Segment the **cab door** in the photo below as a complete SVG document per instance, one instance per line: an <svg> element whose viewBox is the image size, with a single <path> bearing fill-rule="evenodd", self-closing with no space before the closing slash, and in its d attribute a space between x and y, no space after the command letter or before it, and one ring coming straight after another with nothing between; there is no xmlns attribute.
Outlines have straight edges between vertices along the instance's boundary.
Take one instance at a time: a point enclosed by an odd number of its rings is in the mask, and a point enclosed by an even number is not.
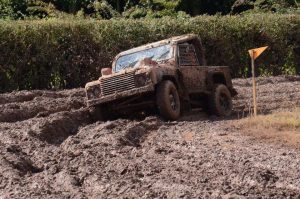
<svg viewBox="0 0 300 199"><path fill-rule="evenodd" d="M181 79L185 87L186 90L187 88L188 93L194 93L204 91L206 88L206 79L207 70L208 68L204 66L200 66L199 59L196 53L196 52L195 48L193 44L185 43L181 44L178 44L178 58L179 70L181 75Z"/></svg>

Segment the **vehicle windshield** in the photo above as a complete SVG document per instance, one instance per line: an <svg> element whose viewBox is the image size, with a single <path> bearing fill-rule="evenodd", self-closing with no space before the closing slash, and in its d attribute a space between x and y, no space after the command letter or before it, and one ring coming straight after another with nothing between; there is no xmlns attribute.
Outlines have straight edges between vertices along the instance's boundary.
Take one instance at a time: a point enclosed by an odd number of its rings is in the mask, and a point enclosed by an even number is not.
<svg viewBox="0 0 300 199"><path fill-rule="evenodd" d="M131 68L136 67L138 62L143 59L148 58L158 62L169 59L173 57L173 51L171 45L163 45L161 46L144 50L130 54L119 57L115 65L114 72L118 72L122 70L127 68Z"/></svg>

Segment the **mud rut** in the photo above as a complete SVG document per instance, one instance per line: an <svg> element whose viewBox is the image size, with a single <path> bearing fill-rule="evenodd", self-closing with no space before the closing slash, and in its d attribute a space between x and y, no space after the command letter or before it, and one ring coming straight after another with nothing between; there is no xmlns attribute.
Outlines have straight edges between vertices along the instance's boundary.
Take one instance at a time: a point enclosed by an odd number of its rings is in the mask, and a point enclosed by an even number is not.
<svg viewBox="0 0 300 199"><path fill-rule="evenodd" d="M113 121L92 123L87 110L84 106L84 93L82 89L65 90L57 92L51 91L24 91L5 94L0 94L0 198L187 198L256 198L260 196L270 198L300 198L300 151L293 149L258 141L244 135L231 126L232 121L246 115L249 111L251 88L250 79L235 79L234 84L240 94L234 101L235 116L226 120L210 117L200 112L195 112L182 117L179 122L165 122L156 116L151 116L141 120L120 119ZM267 113L279 108L291 109L300 105L300 76L296 77L284 77L262 78L258 79L259 89L259 102L260 112Z"/></svg>

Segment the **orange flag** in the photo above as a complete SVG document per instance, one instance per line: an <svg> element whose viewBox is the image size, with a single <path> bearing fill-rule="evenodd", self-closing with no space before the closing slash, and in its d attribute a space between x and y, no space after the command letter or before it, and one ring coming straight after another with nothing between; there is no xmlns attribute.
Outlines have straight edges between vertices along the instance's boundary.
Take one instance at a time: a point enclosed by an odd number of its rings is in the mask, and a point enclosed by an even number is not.
<svg viewBox="0 0 300 199"><path fill-rule="evenodd" d="M269 47L267 46L263 47L257 48L256 49L252 49L248 51L250 55L250 57L254 59L254 60L259 57L262 53L263 52Z"/></svg>

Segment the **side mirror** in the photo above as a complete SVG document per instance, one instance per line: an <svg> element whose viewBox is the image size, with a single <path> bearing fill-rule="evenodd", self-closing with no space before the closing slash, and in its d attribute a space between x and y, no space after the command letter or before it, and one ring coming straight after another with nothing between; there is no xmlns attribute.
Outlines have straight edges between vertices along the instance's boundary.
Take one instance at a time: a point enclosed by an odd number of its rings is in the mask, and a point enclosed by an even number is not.
<svg viewBox="0 0 300 199"><path fill-rule="evenodd" d="M101 70L101 74L102 76L106 76L112 74L112 69L110 68L102 68Z"/></svg>

